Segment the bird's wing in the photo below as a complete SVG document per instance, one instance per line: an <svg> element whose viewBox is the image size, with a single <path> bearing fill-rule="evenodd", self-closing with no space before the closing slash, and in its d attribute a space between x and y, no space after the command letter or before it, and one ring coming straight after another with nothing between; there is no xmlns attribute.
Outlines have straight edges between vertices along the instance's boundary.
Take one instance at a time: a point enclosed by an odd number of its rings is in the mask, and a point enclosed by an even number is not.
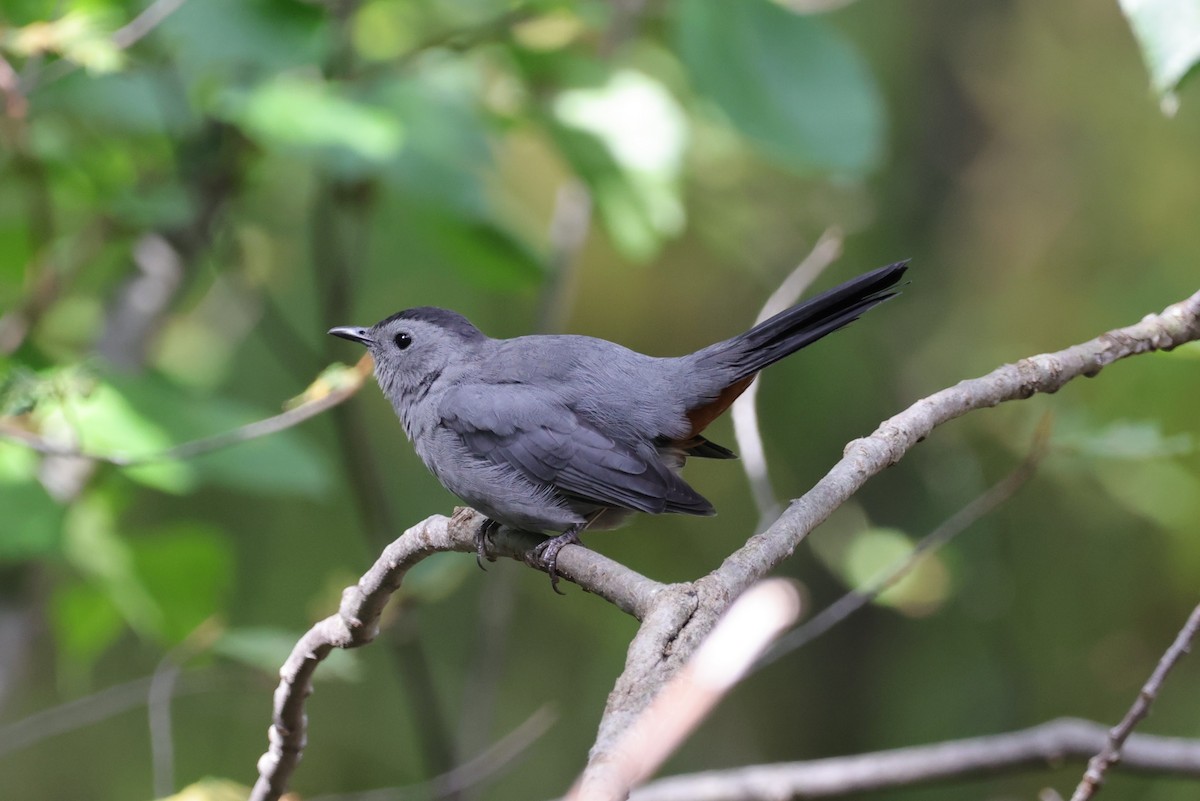
<svg viewBox="0 0 1200 801"><path fill-rule="evenodd" d="M628 442L603 432L598 425L543 390L519 384L480 385L461 385L446 394L439 407L442 425L458 435L469 452L476 457L516 469L536 484L551 486L565 494L602 506L620 507L650 513L673 512L705 515L714 513L712 506L663 463L649 442Z"/></svg>

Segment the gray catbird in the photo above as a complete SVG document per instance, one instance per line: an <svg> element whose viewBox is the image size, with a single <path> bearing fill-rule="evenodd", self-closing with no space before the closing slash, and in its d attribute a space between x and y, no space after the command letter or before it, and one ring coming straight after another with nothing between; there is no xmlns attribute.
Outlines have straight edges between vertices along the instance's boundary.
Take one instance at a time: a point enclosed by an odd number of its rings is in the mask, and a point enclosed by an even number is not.
<svg viewBox="0 0 1200 801"><path fill-rule="evenodd" d="M339 326L328 333L366 345L374 359L374 373L421 459L445 487L488 518L475 538L480 555L485 555L487 537L498 524L539 532L557 532L533 550L557 589L556 557L564 545L577 542L583 529L615 527L632 512L713 515L714 507L678 475L687 457L736 458L731 451L704 438L700 433L742 393L760 370L849 323L874 306L894 296L908 262L899 262L865 274L785 311L742 334L678 358L655 358L594 337L563 335L491 339L454 311L431 307L408 308L368 328Z"/></svg>

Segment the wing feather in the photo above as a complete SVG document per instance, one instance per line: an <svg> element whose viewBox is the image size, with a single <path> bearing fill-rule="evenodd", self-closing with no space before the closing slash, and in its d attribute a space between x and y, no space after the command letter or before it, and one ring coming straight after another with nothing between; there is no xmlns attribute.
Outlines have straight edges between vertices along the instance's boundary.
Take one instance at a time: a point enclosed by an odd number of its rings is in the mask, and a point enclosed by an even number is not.
<svg viewBox="0 0 1200 801"><path fill-rule="evenodd" d="M651 441L623 441L602 431L599 426L543 390L521 385L508 384L487 386L473 385L459 387L446 394L440 406L441 423L459 436L470 453L495 464L514 468L536 483L550 485L563 494L595 505L626 508L649 513L676 512L705 515L714 513L711 505L662 462Z"/></svg>

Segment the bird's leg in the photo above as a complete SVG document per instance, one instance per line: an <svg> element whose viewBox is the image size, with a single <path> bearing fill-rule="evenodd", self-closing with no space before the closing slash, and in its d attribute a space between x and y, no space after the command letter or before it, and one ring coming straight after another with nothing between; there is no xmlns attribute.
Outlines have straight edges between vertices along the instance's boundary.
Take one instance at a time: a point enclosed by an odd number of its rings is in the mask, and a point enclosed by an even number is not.
<svg viewBox="0 0 1200 801"><path fill-rule="evenodd" d="M495 557L488 552L490 538L493 533L500 528L500 523L490 518L486 518L476 531L474 539L476 550L477 563L481 570L486 570L483 564L483 560L495 561Z"/></svg>
<svg viewBox="0 0 1200 801"><path fill-rule="evenodd" d="M557 560L558 554L564 546L572 544L582 545L579 535L593 522L597 519L604 510L598 510L590 515L585 521L572 525L561 534L547 539L535 546L531 551L533 558L545 568L551 580L552 590L561 595L565 595L558 587Z"/></svg>
<svg viewBox="0 0 1200 801"><path fill-rule="evenodd" d="M532 549L533 558L540 562L549 575L552 588L555 592L561 595L565 595L558 587L558 578L556 566L558 554L563 547L569 544L582 544L578 533L583 529L585 524L574 524L561 534L547 539L540 543Z"/></svg>

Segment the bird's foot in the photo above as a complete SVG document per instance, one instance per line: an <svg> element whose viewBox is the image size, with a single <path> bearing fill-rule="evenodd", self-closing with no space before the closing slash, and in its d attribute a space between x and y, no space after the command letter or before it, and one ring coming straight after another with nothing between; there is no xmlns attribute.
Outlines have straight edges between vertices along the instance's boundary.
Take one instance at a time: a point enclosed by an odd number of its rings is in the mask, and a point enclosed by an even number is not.
<svg viewBox="0 0 1200 801"><path fill-rule="evenodd" d="M491 535L500 528L501 524L494 520L487 518L479 527L475 533L474 542L476 550L476 555L477 563L481 570L486 570L483 563L485 559L488 561L495 561L495 557L490 554L489 549Z"/></svg>
<svg viewBox="0 0 1200 801"><path fill-rule="evenodd" d="M558 587L557 559L559 553L564 546L573 544L582 545L579 534L585 525L575 524L561 534L547 539L535 546L531 551L533 560L546 570L550 578L552 589L560 595L566 595Z"/></svg>

